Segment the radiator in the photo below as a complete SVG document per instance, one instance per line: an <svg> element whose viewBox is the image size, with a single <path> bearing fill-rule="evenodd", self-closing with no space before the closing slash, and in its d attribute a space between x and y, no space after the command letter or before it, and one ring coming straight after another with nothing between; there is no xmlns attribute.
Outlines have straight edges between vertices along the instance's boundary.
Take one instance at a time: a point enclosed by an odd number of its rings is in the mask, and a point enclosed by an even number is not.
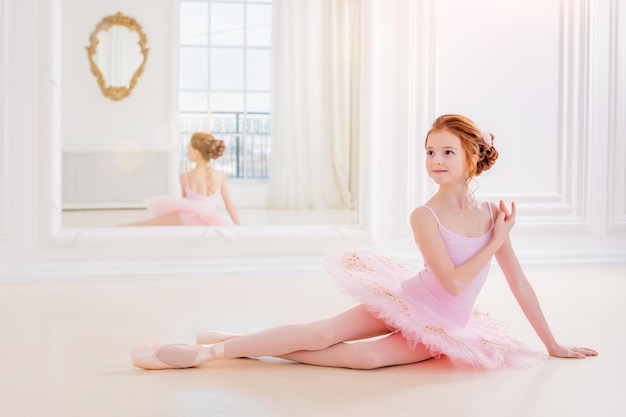
<svg viewBox="0 0 626 417"><path fill-rule="evenodd" d="M113 152L62 152L62 199L63 209L101 209L124 208L143 208L142 200L151 196L169 194L172 181L170 165L171 164L170 153L162 151L156 152L136 152L117 151Z"/></svg>

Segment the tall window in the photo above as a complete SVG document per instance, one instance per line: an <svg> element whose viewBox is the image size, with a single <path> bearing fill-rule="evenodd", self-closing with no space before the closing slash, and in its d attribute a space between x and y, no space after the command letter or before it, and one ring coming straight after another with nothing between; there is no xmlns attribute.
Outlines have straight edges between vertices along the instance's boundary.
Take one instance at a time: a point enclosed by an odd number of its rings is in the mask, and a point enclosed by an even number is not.
<svg viewBox="0 0 626 417"><path fill-rule="evenodd" d="M268 157L271 149L270 122L270 72L272 0L180 0L179 94L179 125L181 141L181 156L186 159L186 149L191 133L199 130L206 131L225 141L227 151L217 164L232 178L268 178Z"/></svg>

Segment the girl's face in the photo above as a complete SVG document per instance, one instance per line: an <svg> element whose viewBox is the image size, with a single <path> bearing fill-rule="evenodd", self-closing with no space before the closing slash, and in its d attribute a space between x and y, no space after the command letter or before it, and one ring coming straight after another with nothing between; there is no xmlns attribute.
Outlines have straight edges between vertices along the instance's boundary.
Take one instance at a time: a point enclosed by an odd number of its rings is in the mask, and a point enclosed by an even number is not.
<svg viewBox="0 0 626 417"><path fill-rule="evenodd" d="M464 183L468 175L466 154L458 137L452 133L446 130L432 132L428 135L426 143L426 168L431 178L439 185L459 182Z"/></svg>

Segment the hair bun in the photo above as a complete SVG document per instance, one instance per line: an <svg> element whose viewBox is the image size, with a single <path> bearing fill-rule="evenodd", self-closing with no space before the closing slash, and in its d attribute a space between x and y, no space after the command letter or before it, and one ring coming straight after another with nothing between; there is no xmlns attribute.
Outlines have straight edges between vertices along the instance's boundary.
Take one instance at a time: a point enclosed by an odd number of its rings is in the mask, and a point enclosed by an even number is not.
<svg viewBox="0 0 626 417"><path fill-rule="evenodd" d="M190 139L191 146L199 151L204 159L208 161L221 157L225 150L225 145L223 140L215 139L214 135L204 132L195 132Z"/></svg>

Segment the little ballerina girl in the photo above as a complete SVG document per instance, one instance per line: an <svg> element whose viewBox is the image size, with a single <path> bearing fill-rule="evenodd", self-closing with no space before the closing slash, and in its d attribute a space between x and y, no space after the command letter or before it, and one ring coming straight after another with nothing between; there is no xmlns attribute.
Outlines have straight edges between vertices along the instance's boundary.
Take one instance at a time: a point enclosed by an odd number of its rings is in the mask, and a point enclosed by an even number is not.
<svg viewBox="0 0 626 417"><path fill-rule="evenodd" d="M217 205L220 195L233 224L240 224L238 213L231 199L228 187L226 174L213 168L212 162L223 155L225 148L224 142L214 138L211 134L203 132L195 132L190 139L187 154L190 161L195 164L194 168L180 176L180 182L183 198L177 198L170 196L158 196L150 198L145 201L146 208L156 216L145 220L127 224L122 226L155 226L178 225L224 225L229 224L218 211Z"/></svg>
<svg viewBox="0 0 626 417"><path fill-rule="evenodd" d="M172 344L145 345L134 350L131 355L133 366L146 369L185 368L200 366L214 360L225 358L272 356L312 365L366 369L413 363L446 354L452 361L484 369L527 366L544 357L544 353L531 350L504 332L502 324L473 311L474 303L487 277L491 258L495 256L519 305L551 356L577 358L598 355L594 349L564 346L556 341L543 314L537 298L518 261L509 238L509 233L515 223L516 207L475 200L468 186L470 180L492 166L498 157L491 133L482 132L471 120L459 115L445 115L436 119L426 137L426 167L430 176L439 186L438 191L426 204L413 210L410 218L415 240L426 262L422 271L393 259L358 251L328 255L325 266L344 288L361 299L361 304L335 317L311 323L278 327L247 335L210 332L198 334L196 345Z"/></svg>

